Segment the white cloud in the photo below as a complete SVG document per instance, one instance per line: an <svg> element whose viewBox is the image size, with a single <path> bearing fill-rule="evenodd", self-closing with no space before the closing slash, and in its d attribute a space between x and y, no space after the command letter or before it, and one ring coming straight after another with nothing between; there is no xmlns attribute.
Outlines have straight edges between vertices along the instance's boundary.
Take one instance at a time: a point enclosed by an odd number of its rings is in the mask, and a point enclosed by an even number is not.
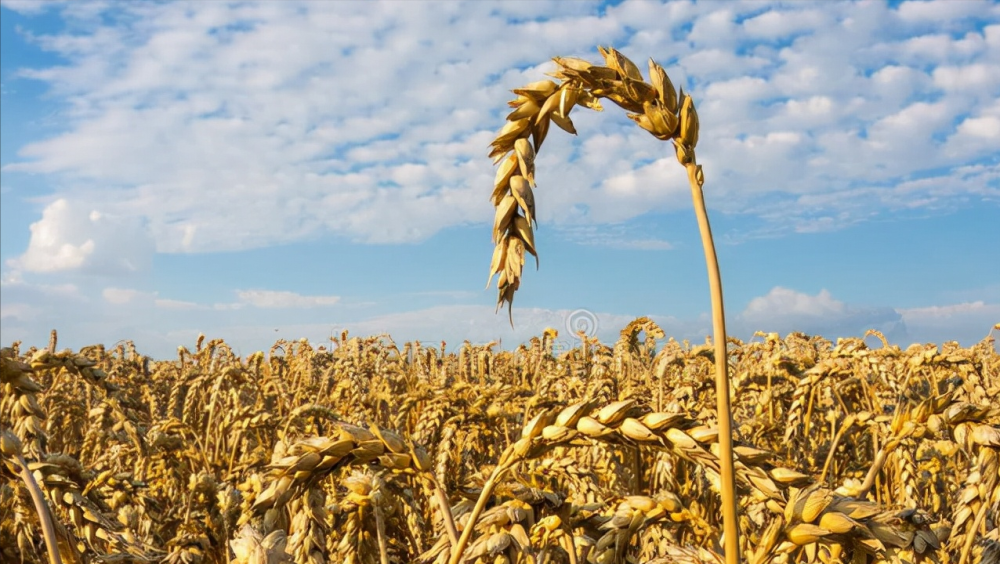
<svg viewBox="0 0 1000 564"><path fill-rule="evenodd" d="M155 307L170 310L189 310L204 309L204 307L194 302L180 300L166 299L154 299Z"/></svg>
<svg viewBox="0 0 1000 564"><path fill-rule="evenodd" d="M675 247L668 241L652 238L642 239L628 240L611 243L608 246L615 248L641 250L670 250Z"/></svg>
<svg viewBox="0 0 1000 564"><path fill-rule="evenodd" d="M977 54L985 48L984 36L974 32L970 32L962 39L954 42L948 34L931 34L919 36L905 41L902 46L906 56L927 61L941 62L956 59L960 60Z"/></svg>
<svg viewBox="0 0 1000 564"><path fill-rule="evenodd" d="M106 302L116 305L121 305L131 303L139 299L144 299L151 300L155 297L155 293L150 293L144 292L134 289L107 287L102 292L102 296Z"/></svg>
<svg viewBox="0 0 1000 564"><path fill-rule="evenodd" d="M765 80L761 78L744 76L723 81L716 81L707 86L705 94L710 100L743 101L754 101L776 92L774 88Z"/></svg>
<svg viewBox="0 0 1000 564"><path fill-rule="evenodd" d="M0 317L4 318L0 326L0 340L7 346L16 340L25 341L27 345L44 346L48 343L50 331L54 328L61 329L69 325L85 325L92 312L95 318L102 316L100 311L92 311L93 301L86 288L73 283L37 283L25 278L20 271L7 271L0 278ZM78 343L76 347L91 343Z"/></svg>
<svg viewBox="0 0 1000 564"><path fill-rule="evenodd" d="M814 317L825 315L841 315L845 310L844 303L834 299L827 290L821 290L815 297L782 287L775 287L767 295L755 298L749 303L743 313L744 317L751 318L791 315L800 315Z"/></svg>
<svg viewBox="0 0 1000 564"><path fill-rule="evenodd" d="M616 249L657 251L671 250L675 247L671 242L653 237L649 237L642 232L642 228L629 224L619 223L601 227L589 226L572 226L557 228L557 233L564 239L583 245Z"/></svg>
<svg viewBox="0 0 1000 564"><path fill-rule="evenodd" d="M861 336L869 329L879 329L891 340L906 339L907 330L900 314L891 308L853 306L836 299L825 288L814 296L783 287L775 287L768 294L752 299L744 310L737 316L737 325L744 330L786 333L796 331L832 338L843 336Z"/></svg>
<svg viewBox="0 0 1000 564"><path fill-rule="evenodd" d="M337 296L306 296L287 291L253 290L238 290L237 295L240 301L258 308L278 309L289 308L306 308L337 305L341 298Z"/></svg>
<svg viewBox="0 0 1000 564"><path fill-rule="evenodd" d="M994 92L1000 81L1000 65L980 63L970 64L971 65L939 67L933 71L933 78L936 85L941 89L961 92L978 91L988 94Z"/></svg>
<svg viewBox="0 0 1000 564"><path fill-rule="evenodd" d="M964 344L970 344L981 340L989 334L993 326L1000 321L1000 303L986 303L982 301L975 301L948 305L898 309L915 342L941 342L941 335L947 335L947 340L956 340Z"/></svg>
<svg viewBox="0 0 1000 564"><path fill-rule="evenodd" d="M708 49L695 52L681 59L680 64L690 75L702 78L727 77L731 76L733 68L743 68L749 71L755 70L767 65L769 61L761 57L749 56L740 56L727 50L717 49Z"/></svg>
<svg viewBox="0 0 1000 564"><path fill-rule="evenodd" d="M0 305L0 319L8 319L21 321L23 322L30 321L37 309L27 304L21 303L5 303Z"/></svg>
<svg viewBox="0 0 1000 564"><path fill-rule="evenodd" d="M958 315L964 315L972 313L980 313L997 316L1000 315L1000 310L996 304L987 304L982 301L976 301L944 306L934 306L904 309L900 310L904 315L913 319L938 320L952 318Z"/></svg>
<svg viewBox="0 0 1000 564"><path fill-rule="evenodd" d="M23 277L23 273L17 270L6 271L0 279L0 288L4 288L7 293L14 293L28 290L34 294L51 298L84 299L80 289L75 283L47 284L32 284L27 282Z"/></svg>
<svg viewBox="0 0 1000 564"><path fill-rule="evenodd" d="M688 39L700 43L702 47L719 44L725 41L734 42L738 35L737 26L734 21L736 15L727 5L727 8L702 15L696 19L689 34Z"/></svg>
<svg viewBox="0 0 1000 564"><path fill-rule="evenodd" d="M827 16L818 10L810 10L783 12L772 10L744 21L743 26L749 36L767 38L777 38L815 29L827 21Z"/></svg>
<svg viewBox="0 0 1000 564"><path fill-rule="evenodd" d="M798 117L805 117L824 116L830 114L835 106L833 102L828 96L813 96L803 101L795 100L790 100L787 104L788 111L790 115Z"/></svg>
<svg viewBox="0 0 1000 564"><path fill-rule="evenodd" d="M940 24L951 20L974 17L986 17L991 10L995 11L995 6L991 6L992 3L978 0L956 2L952 0L912 0L901 3L897 9L900 18L906 21L926 21Z"/></svg>
<svg viewBox="0 0 1000 564"><path fill-rule="evenodd" d="M34 15L42 12L58 4L56 1L26 0L0 0L0 7L9 9L16 12L27 15Z"/></svg>
<svg viewBox="0 0 1000 564"><path fill-rule="evenodd" d="M826 289L812 295L781 287L775 287L768 294L753 299L733 321L733 332L774 331L784 334L793 331L800 331L833 339L842 336L862 337L868 329L879 329L891 341L905 347L914 342L942 344L945 340L956 340L964 346L970 346L986 337L995 323L1000 322L1000 304L980 300L946 305L906 308L873 307L849 304L835 298Z"/></svg>
<svg viewBox="0 0 1000 564"><path fill-rule="evenodd" d="M958 132L961 134L990 139L1000 138L1000 117L992 116L984 116L975 118L967 118L958 126Z"/></svg>
<svg viewBox="0 0 1000 564"><path fill-rule="evenodd" d="M143 271L148 268L153 250L153 243L142 222L133 217L119 217L107 216L96 210L89 210L83 205L60 198L51 203L44 209L41 219L31 225L31 236L27 250L23 255L9 262L9 266L31 272L52 272L78 270L107 275L124 274Z"/></svg>

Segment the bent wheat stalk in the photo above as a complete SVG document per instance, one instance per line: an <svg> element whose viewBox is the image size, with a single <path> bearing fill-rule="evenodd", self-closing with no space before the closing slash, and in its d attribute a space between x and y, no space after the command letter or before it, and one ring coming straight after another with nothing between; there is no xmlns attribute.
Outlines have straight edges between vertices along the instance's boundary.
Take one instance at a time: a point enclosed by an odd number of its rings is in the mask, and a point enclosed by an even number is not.
<svg viewBox="0 0 1000 564"><path fill-rule="evenodd" d="M606 98L628 111L627 116L658 139L673 141L677 159L687 172L705 254L711 295L715 354L717 407L719 423L725 552L727 564L739 564L739 547L729 390L728 358L721 277L703 195L704 174L695 157L700 123L692 98L681 90L678 96L664 69L650 58L649 65L650 83L646 83L637 66L614 48L598 47L607 66L597 66L581 59L555 57L560 69L549 75L562 81L560 85L551 80L539 81L513 91L518 97L508 104L514 109L507 117L507 122L491 145L490 157L499 165L491 198L496 209L493 231L494 248L487 287L498 274L497 310L506 302L512 327L512 301L520 283L526 252L538 259L532 228L536 215L533 191L535 187L535 158L552 123L575 136L576 131L569 114L577 104L602 112L599 99Z"/></svg>

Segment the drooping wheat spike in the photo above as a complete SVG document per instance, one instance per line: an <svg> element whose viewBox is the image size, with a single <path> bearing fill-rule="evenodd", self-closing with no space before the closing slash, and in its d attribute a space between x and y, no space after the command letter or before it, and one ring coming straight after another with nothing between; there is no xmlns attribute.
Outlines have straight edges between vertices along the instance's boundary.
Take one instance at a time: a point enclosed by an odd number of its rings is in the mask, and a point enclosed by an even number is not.
<svg viewBox="0 0 1000 564"><path fill-rule="evenodd" d="M494 251L491 259L489 285L493 276L499 274L497 308L507 302L512 326L512 301L520 283L525 252L531 253L539 264L533 229L537 219L533 189L536 187L534 161L552 123L572 135L577 133L570 117L571 110L578 105L602 112L601 98L607 98L628 112L628 117L659 140L673 140L678 160L682 166L697 166L694 174L700 184L704 181L700 166L696 165L694 152L698 139L699 122L692 98L681 90L679 95L662 67L650 59L649 66L650 83L645 82L637 66L615 49L598 47L607 66L598 66L577 58L554 57L560 70L550 75L561 80L561 85L549 80L535 82L512 91L518 96L508 104L515 109L507 117L507 122L492 143L489 155L499 167L496 174L491 200L496 208L493 230Z"/></svg>

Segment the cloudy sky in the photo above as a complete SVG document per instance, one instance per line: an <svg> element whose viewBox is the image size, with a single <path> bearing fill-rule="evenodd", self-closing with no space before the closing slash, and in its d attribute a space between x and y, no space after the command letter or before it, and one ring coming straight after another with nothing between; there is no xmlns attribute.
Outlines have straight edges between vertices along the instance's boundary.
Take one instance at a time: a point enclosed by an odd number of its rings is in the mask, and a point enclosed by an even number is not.
<svg viewBox="0 0 1000 564"><path fill-rule="evenodd" d="M515 300L513 331L505 313L494 314L495 287L484 290L490 258L492 166L487 147L509 111L510 89L545 78L555 55L601 61L596 45L612 45L644 67L651 56L695 99L702 122L698 156L706 172L706 197L720 256L730 331L745 340L757 330L858 337L875 327L900 344L956 340L967 346L987 336L1000 310L1000 3L970 1L894 2L435 2L45 2L0 0L0 198L1 341L44 346L51 328L59 329L61 348L132 339L143 353L166 358L201 334L225 339L244 355L284 339L307 338L318 344L345 329L358 336L388 332L397 340L501 342L508 349L551 326L571 345L570 325L612 340L630 319L649 314L676 338L702 342L711 329L705 265L686 180L669 146L639 129L612 103L601 114L579 107L573 113L579 137L553 130L537 160L540 271L529 267Z"/></svg>

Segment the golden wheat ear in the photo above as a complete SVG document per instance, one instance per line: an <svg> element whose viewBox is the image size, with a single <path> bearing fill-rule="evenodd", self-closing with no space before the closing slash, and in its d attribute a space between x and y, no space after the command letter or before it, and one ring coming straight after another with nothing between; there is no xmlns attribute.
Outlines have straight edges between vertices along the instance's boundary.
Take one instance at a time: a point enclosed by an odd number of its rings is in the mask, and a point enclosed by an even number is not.
<svg viewBox="0 0 1000 564"><path fill-rule="evenodd" d="M579 58L553 57L558 69L549 75L562 83L549 80L537 81L512 91L517 97L507 103L513 110L507 115L505 124L491 144L489 155L498 166L490 199L496 208L492 231L494 244L487 287L492 283L493 276L499 274L497 309L506 302L512 324L512 303L515 292L519 288L525 251L535 256L536 270L541 267L533 232L537 227L535 161L551 123L574 136L578 132L569 115L576 105L603 112L600 99L605 98L626 110L630 119L660 140L674 140L677 157L683 166L694 162L694 149L697 143L699 124L691 97L682 92L678 95L664 69L650 58L649 65L650 83L645 82L637 66L614 48L597 47L607 66L597 66ZM698 177L704 182L699 166Z"/></svg>

